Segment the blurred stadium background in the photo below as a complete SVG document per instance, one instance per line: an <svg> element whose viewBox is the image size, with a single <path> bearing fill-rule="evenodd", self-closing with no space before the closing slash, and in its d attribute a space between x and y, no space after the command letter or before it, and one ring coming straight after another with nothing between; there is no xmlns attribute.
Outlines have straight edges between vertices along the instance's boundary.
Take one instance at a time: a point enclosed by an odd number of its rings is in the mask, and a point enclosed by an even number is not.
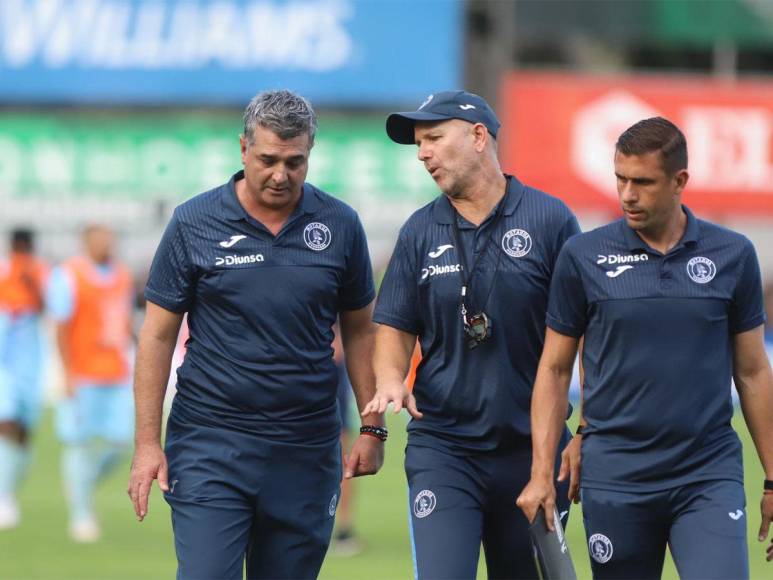
<svg viewBox="0 0 773 580"><path fill-rule="evenodd" d="M685 129L690 150L691 181L685 199L700 215L741 231L755 242L768 286L773 278L773 0L522 1L490 0L4 0L0 1L0 235L4 241L13 227L28 226L37 232L39 253L52 265L77 252L80 228L101 221L119 232L120 254L132 267L139 291L166 221L177 203L223 182L240 167L238 147L242 109L253 94L267 88L291 88L312 100L321 121L308 179L356 207L365 225L376 271L387 263L398 228L411 212L437 195L412 148L393 145L383 131L386 112L414 109L430 92L461 86L482 95L494 105L504 124L500 148L505 171L568 202L586 230L618 217L612 169L613 142L620 132L638 119L660 113ZM36 437L36 460L22 495L23 523L17 531L0 533L0 578L163 578L175 573L168 509L155 495L150 520L136 525L124 493L128 465L99 492L106 534L96 546L76 546L65 539L66 520L58 472L58 451L49 414ZM357 525L368 548L355 558L329 557L322 574L326 578L404 578L412 575L406 524L406 494L402 469L403 421L396 417L386 466L379 476L358 482ZM763 476L746 435L750 538L756 537L758 484ZM571 546L581 577L590 577L579 511L575 510L570 528ZM762 549L753 538L750 542L753 578L764 578ZM61 387L53 355L46 381L51 402Z"/></svg>

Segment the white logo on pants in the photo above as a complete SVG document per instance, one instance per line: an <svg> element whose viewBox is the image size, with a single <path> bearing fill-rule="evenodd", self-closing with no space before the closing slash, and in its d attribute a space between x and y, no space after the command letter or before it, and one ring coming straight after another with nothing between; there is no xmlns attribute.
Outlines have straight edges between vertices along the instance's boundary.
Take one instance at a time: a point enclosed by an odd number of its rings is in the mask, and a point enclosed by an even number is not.
<svg viewBox="0 0 773 580"><path fill-rule="evenodd" d="M613 546L611 541L605 535L597 533L592 535L589 540L589 553L596 562L603 564L609 561L613 554Z"/></svg>
<svg viewBox="0 0 773 580"><path fill-rule="evenodd" d="M435 508L437 503L435 495L431 490L421 490L416 496L413 503L413 509L414 513L417 518L423 518L429 516Z"/></svg>

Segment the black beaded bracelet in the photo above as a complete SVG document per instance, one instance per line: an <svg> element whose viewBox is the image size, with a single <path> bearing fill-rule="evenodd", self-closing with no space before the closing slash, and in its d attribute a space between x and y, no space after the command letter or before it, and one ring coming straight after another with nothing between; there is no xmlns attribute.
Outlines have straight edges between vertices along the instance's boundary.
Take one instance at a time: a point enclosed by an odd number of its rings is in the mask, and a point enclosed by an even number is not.
<svg viewBox="0 0 773 580"><path fill-rule="evenodd" d="M773 480L764 479L764 490L773 490Z"/></svg>
<svg viewBox="0 0 773 580"><path fill-rule="evenodd" d="M583 432L584 426L582 425L578 425L576 429L576 435L581 435Z"/></svg>
<svg viewBox="0 0 773 580"><path fill-rule="evenodd" d="M387 440L388 434L388 430L384 427L377 426L373 425L362 425L360 428L360 434L364 434L372 436L377 438L383 442Z"/></svg>

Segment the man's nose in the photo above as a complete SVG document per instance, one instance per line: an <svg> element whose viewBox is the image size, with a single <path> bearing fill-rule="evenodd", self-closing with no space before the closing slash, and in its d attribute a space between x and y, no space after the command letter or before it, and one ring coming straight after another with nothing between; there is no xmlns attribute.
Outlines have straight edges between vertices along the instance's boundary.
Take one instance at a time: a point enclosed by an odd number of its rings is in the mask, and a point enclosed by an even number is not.
<svg viewBox="0 0 773 580"><path fill-rule="evenodd" d="M638 195L635 188L631 182L623 183L619 188L619 193L621 201L630 203L638 201Z"/></svg>

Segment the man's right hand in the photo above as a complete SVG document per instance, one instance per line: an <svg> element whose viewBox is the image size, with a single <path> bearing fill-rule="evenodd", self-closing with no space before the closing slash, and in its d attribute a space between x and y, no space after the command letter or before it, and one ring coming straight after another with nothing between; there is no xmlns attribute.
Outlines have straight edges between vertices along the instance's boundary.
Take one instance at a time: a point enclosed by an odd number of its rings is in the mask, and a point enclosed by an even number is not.
<svg viewBox="0 0 773 580"><path fill-rule="evenodd" d="M392 382L377 386L375 397L363 408L361 415L364 417L373 413L380 415L385 412L389 403L393 403L394 407L394 413L399 413L404 407L414 419L421 419L424 415L417 409L415 398L403 382Z"/></svg>
<svg viewBox="0 0 773 580"><path fill-rule="evenodd" d="M148 511L148 502L153 480L157 478L159 487L164 492L168 492L168 466L164 452L158 444L153 445L137 446L132 462L130 478L127 492L132 502L138 521L142 522Z"/></svg>
<svg viewBox="0 0 773 580"><path fill-rule="evenodd" d="M581 454L582 434L577 434L572 439L561 454L561 464L557 480L561 482L565 481L568 476L570 483L568 493L569 502L580 503L580 496L579 492L580 484Z"/></svg>
<svg viewBox="0 0 773 580"><path fill-rule="evenodd" d="M549 531L554 532L554 527L553 518L547 514L554 514L556 496L555 487L550 478L536 478L532 477L517 499L516 504L524 513L531 524L533 522L540 507L544 509L546 516L545 520Z"/></svg>

